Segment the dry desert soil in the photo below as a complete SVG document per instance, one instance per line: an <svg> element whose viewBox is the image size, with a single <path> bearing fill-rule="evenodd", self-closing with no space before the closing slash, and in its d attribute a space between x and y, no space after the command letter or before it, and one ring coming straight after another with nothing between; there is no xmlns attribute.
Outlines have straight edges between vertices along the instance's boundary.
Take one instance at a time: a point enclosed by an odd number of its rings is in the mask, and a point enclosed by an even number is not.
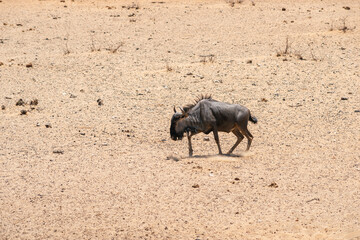
<svg viewBox="0 0 360 240"><path fill-rule="evenodd" d="M34 0L0 0L0 239L360 239L360 2L354 0L290 1L286 0L194 1ZM245 153L246 141L242 142L231 156L219 156L213 135L198 134L193 139L194 157L188 157L187 140L171 141L169 130L173 108L191 103L201 94L210 94L217 100L247 106L258 120L256 125L249 123L249 129L254 138L250 151ZM237 139L233 134L220 133L220 143L225 153Z"/></svg>

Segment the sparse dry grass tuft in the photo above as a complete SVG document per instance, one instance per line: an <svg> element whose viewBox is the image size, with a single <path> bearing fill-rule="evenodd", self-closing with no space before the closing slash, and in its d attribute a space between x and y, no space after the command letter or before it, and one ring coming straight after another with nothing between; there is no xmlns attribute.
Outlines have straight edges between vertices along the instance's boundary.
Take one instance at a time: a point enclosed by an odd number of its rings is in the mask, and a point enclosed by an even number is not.
<svg viewBox="0 0 360 240"><path fill-rule="evenodd" d="M280 49L276 51L276 56L279 57L283 57L283 61L288 61L288 58L294 58L300 60L306 60L321 61L324 59L320 57L315 55L314 50L313 44L312 40L311 42L307 44L309 48L309 54L305 54L304 51L293 50L292 47L292 43L290 42L288 36L286 39L285 46L283 50ZM304 56L306 55L307 57Z"/></svg>
<svg viewBox="0 0 360 240"><path fill-rule="evenodd" d="M115 44L112 46L106 49L107 50L111 53L115 53L118 52L119 48L123 46L124 44L125 43L121 42L117 44Z"/></svg>
<svg viewBox="0 0 360 240"><path fill-rule="evenodd" d="M95 46L94 37L95 36L91 35L91 48L90 46L91 52L101 51L99 50L101 50L100 47L97 47Z"/></svg>
<svg viewBox="0 0 360 240"><path fill-rule="evenodd" d="M239 3L240 4L244 2L244 0L226 0L226 2L230 5L228 6L234 7L236 3ZM255 5L253 2L252 0L252 4Z"/></svg>
<svg viewBox="0 0 360 240"><path fill-rule="evenodd" d="M138 3L134 3L134 1L131 5L123 6L122 7L122 8L131 9L136 9L136 10L140 9L140 7Z"/></svg>
<svg viewBox="0 0 360 240"><path fill-rule="evenodd" d="M284 50L280 50L280 49L276 52L276 56L279 57L283 56L284 57L290 54L290 50L291 46L292 43L289 43L289 38L287 35L286 40Z"/></svg>
<svg viewBox="0 0 360 240"><path fill-rule="evenodd" d="M337 29L345 33L348 31L351 31L355 29L357 27L355 26L356 27L351 27L351 28L347 26L346 21L347 17L343 18L339 20L342 22L342 25Z"/></svg>
<svg viewBox="0 0 360 240"><path fill-rule="evenodd" d="M68 45L69 36L68 32L65 38L64 37L65 42L64 55L66 55L70 54L69 46Z"/></svg>
<svg viewBox="0 0 360 240"><path fill-rule="evenodd" d="M207 55L200 55L201 59L200 62L204 64L209 63L214 63L215 61L215 56L214 54L211 54Z"/></svg>

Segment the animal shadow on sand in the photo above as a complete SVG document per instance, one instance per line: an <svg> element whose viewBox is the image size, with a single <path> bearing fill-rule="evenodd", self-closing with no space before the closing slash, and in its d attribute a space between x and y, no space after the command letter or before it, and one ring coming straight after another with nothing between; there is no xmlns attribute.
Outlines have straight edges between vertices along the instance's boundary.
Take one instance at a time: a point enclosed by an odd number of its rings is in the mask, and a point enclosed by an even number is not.
<svg viewBox="0 0 360 240"><path fill-rule="evenodd" d="M225 159L230 160L233 158L240 158L248 156L250 154L245 153L242 153L238 154L221 154L223 155L216 154L202 155L184 156L185 157L179 156L174 156L172 155L167 157L166 159L168 160L172 160L176 162L181 161L179 160L194 159L209 159L222 160L220 159L227 160Z"/></svg>

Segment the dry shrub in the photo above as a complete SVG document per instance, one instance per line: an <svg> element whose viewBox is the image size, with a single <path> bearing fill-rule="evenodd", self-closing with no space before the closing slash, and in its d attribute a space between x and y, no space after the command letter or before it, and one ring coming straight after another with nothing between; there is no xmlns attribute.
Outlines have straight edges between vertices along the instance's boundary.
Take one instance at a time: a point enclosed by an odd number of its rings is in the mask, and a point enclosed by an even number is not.
<svg viewBox="0 0 360 240"><path fill-rule="evenodd" d="M337 27L337 30L342 31L343 33L347 33L346 32L354 30L356 27L357 26L351 27L348 26L346 21L347 19L347 17L345 17L338 20L341 22L340 26ZM334 29L334 21L331 21L331 22L330 26L329 31L333 31Z"/></svg>

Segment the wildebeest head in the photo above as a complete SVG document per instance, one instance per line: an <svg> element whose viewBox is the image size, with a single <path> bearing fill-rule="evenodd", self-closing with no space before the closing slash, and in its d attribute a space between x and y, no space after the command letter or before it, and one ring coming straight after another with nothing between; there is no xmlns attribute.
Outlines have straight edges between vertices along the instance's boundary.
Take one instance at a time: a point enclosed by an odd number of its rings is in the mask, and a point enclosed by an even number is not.
<svg viewBox="0 0 360 240"><path fill-rule="evenodd" d="M179 120L184 118L185 117L185 113L183 109L181 109L182 113L176 111L175 106L174 108L174 113L171 120L170 132L171 138L172 140L176 141L177 139L182 140L184 132L177 132L176 129L177 124Z"/></svg>

